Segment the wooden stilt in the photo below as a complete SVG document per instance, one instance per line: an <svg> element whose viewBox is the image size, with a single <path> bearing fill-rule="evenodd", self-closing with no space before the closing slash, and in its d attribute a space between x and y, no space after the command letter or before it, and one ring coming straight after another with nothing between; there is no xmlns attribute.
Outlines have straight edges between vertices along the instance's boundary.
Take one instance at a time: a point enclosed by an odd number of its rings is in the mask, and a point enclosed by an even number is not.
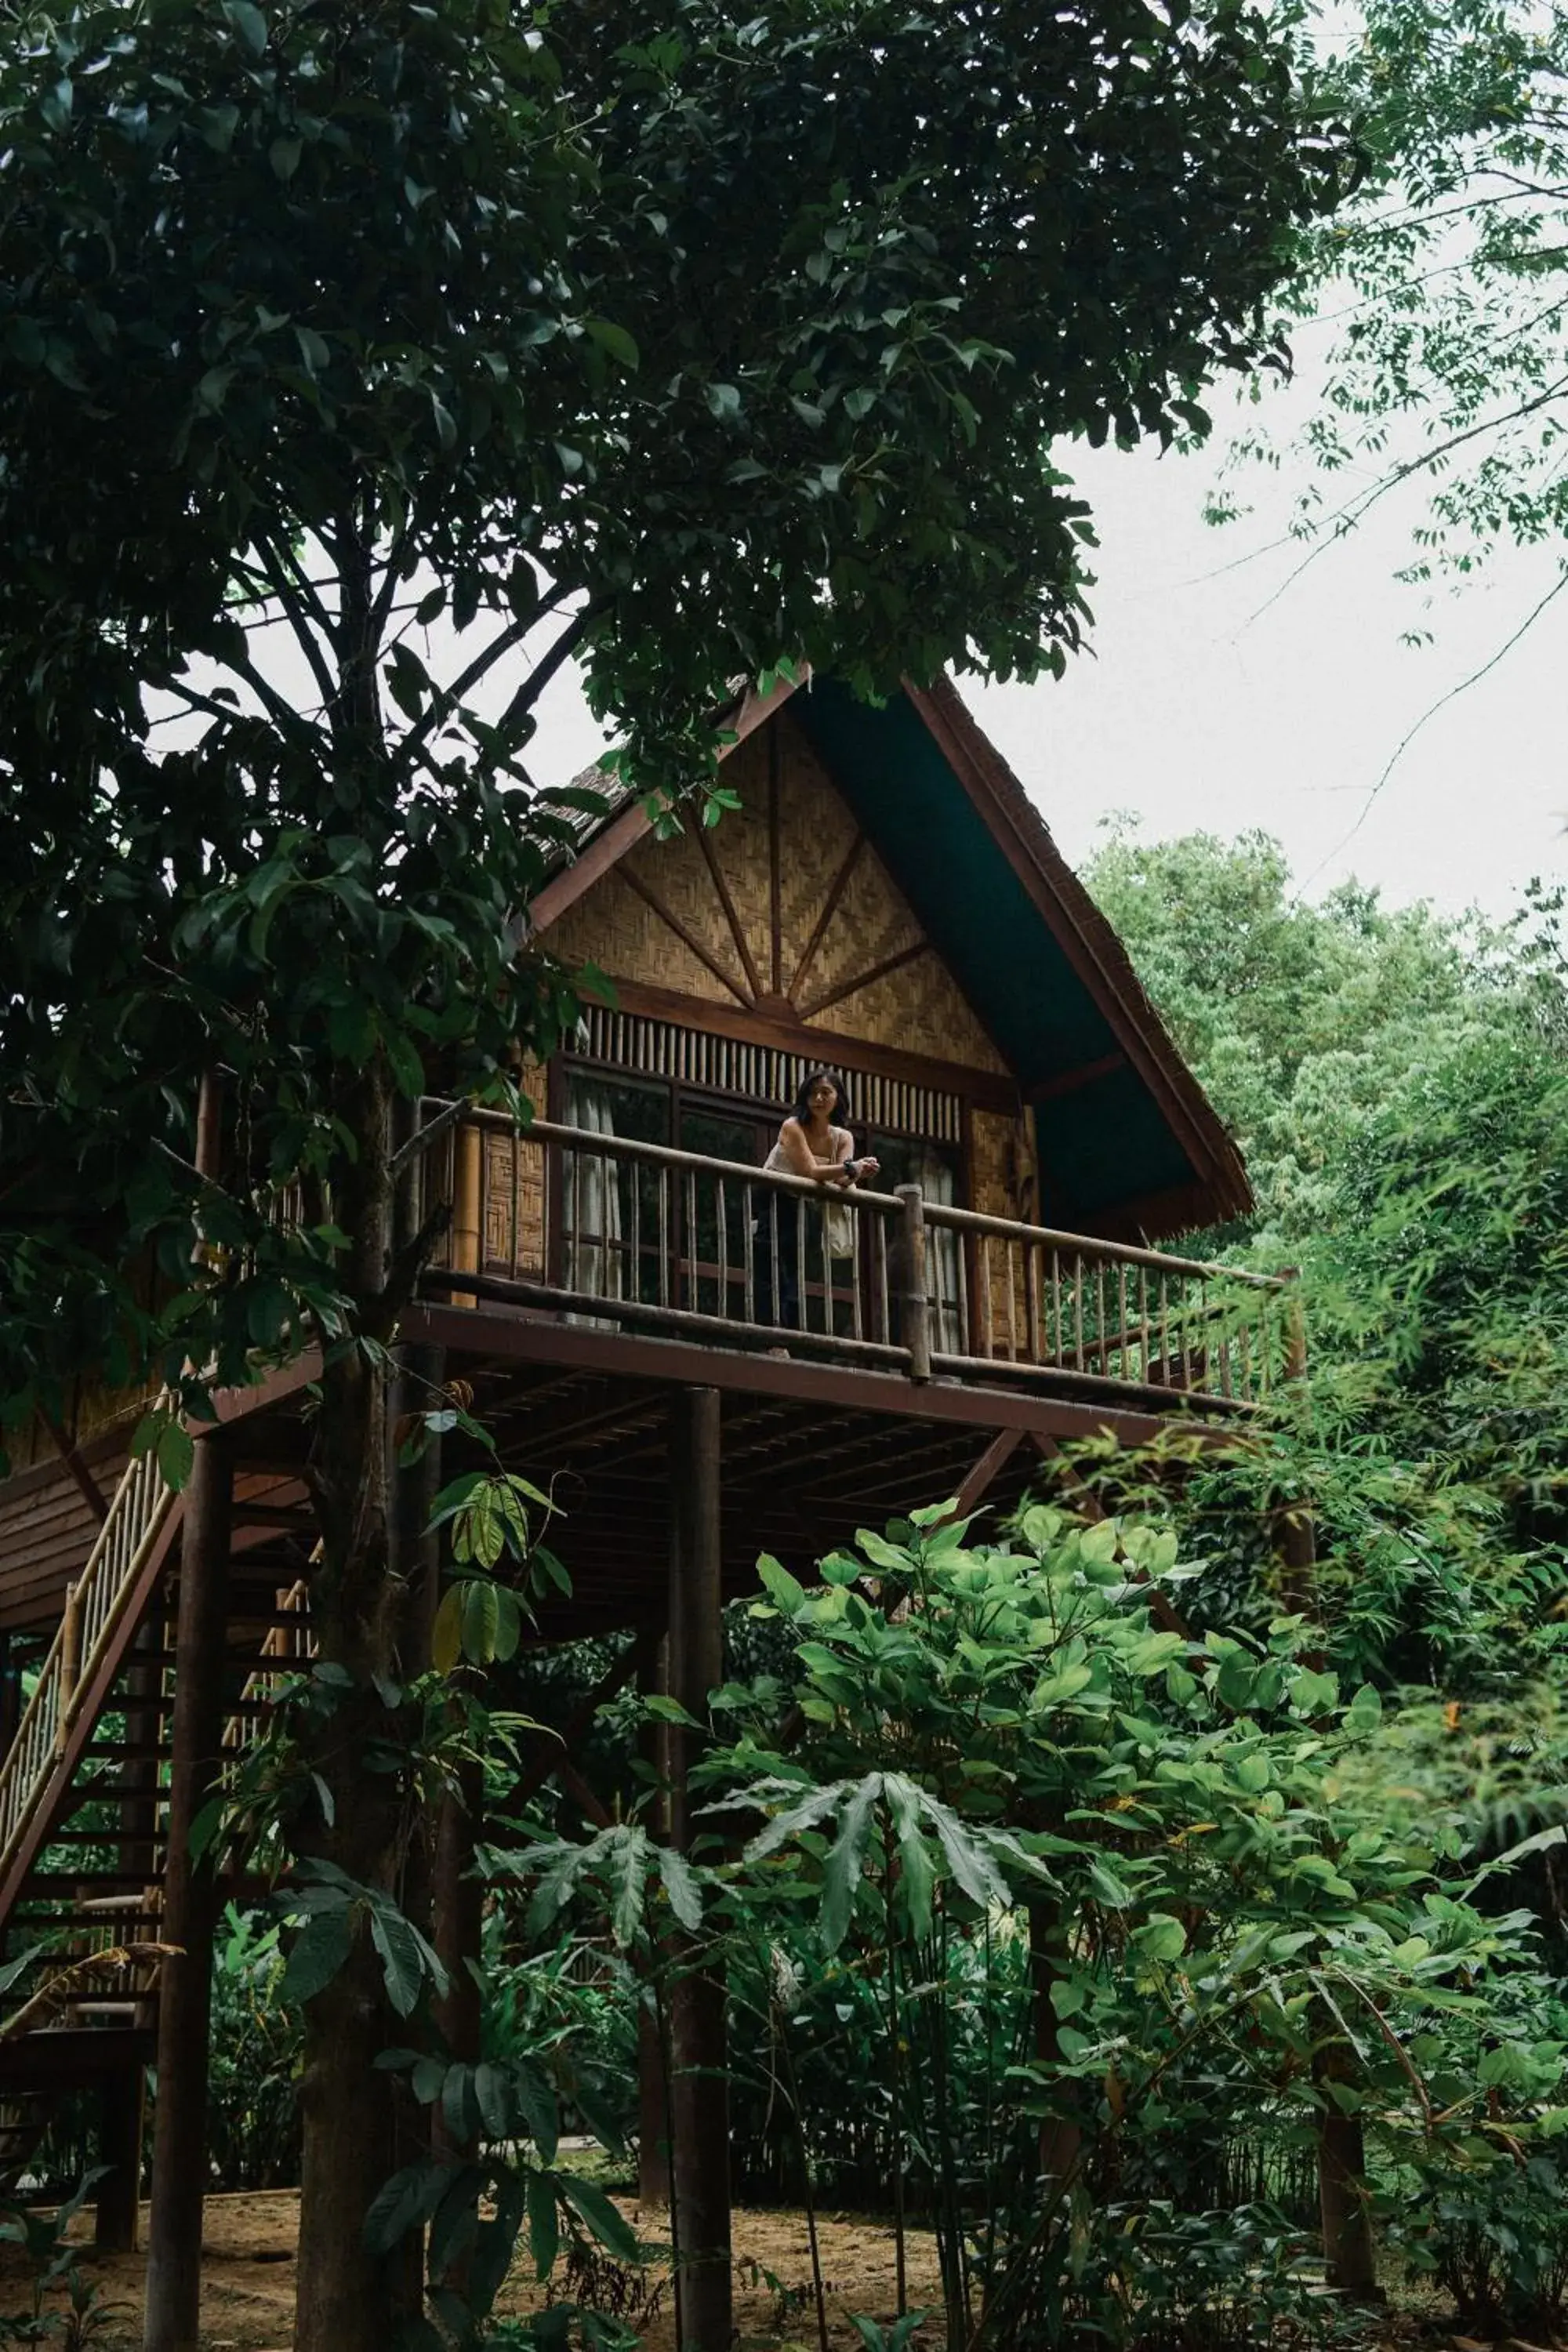
<svg viewBox="0 0 1568 2352"><path fill-rule="evenodd" d="M730 2352L732 2322L725 1979L700 1946L683 1938L673 1949L669 2006L672 2059L670 2095L679 2352ZM713 1389L682 1391L674 1407L671 1459L673 1502L669 1652L669 1692L690 1714L704 1721L709 1693L722 1678L721 1550L721 1398ZM687 1780L698 1735L670 1727L671 1839L687 1851L694 1835Z"/></svg>
<svg viewBox="0 0 1568 2352"><path fill-rule="evenodd" d="M652 1981L644 1984L638 2010L638 2201L645 2209L666 2210L670 2200L670 2127L666 2037L661 2022L661 2000ZM668 1837L668 1764L663 1726L649 1719L639 1733L639 1756L654 1775L657 1788L644 1816L650 1836ZM668 1637L660 1628L639 1628L636 1642L637 1688L644 1697L664 1693L668 1680Z"/></svg>
<svg viewBox="0 0 1568 2352"><path fill-rule="evenodd" d="M103 2085L101 2095L99 2160L109 2168L96 2191L94 2245L98 2252L115 2253L134 2252L138 2240L144 2087L143 2069L138 2065L111 2075Z"/></svg>
<svg viewBox="0 0 1568 2352"><path fill-rule="evenodd" d="M175 1685L163 1923L163 1938L177 1951L162 1964L144 2352L197 2352L200 2304L200 2259L204 2194L207 2180L206 2117L211 1967L217 1898L212 1855L198 1862L190 1852L193 1823L218 1775L223 1720L223 1682L233 1479L228 1452L214 1435L198 1441L184 1498L175 1650Z"/></svg>

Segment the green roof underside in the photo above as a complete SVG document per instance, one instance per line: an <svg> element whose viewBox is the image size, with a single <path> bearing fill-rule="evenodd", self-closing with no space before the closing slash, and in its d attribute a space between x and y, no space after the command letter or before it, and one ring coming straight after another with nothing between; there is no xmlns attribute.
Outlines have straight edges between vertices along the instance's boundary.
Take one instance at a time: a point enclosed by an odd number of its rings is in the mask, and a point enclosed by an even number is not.
<svg viewBox="0 0 1568 2352"><path fill-rule="evenodd" d="M1068 1075L1123 1047L920 716L901 693L879 709L861 702L833 680L817 680L788 705L1022 1087ZM1079 1227L1142 1198L1194 1183L1198 1174L1137 1070L1127 1066L1036 1109L1047 1219ZM911 1049L940 1050L940 1041L909 1040Z"/></svg>

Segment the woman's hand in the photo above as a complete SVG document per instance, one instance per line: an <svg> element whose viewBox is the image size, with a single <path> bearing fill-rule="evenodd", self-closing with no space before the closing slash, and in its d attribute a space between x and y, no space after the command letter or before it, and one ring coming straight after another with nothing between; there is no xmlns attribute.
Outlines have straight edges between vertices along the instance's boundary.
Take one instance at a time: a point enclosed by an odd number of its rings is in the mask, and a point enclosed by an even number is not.
<svg viewBox="0 0 1568 2352"><path fill-rule="evenodd" d="M849 1164L854 1168L857 1182L877 1177L880 1171L880 1162L873 1156L868 1155Z"/></svg>

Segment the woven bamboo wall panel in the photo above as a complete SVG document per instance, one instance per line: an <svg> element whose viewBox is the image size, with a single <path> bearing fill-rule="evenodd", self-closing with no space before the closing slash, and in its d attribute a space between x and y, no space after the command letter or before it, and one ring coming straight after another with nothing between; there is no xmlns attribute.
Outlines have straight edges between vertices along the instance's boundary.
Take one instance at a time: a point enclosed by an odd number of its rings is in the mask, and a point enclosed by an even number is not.
<svg viewBox="0 0 1568 2352"><path fill-rule="evenodd" d="M771 838L768 729L754 733L732 753L723 771L723 784L739 794L741 809L726 812L720 824L710 832L709 844L731 900L763 992L773 992L771 887ZM778 988L786 988L793 968L785 926ZM739 961L731 944L725 961Z"/></svg>
<svg viewBox="0 0 1568 2352"><path fill-rule="evenodd" d="M756 995L786 996L815 1026L997 1075L1006 1068L951 974L932 950L860 986L851 985L889 958L923 946L921 928L873 848L858 843L857 820L787 709L735 750L722 773L742 804L702 837L693 821L669 840L645 838L558 919L549 933L549 948L567 961L591 961L616 979L675 990L702 1001L744 1005ZM633 886L639 881L671 918L668 921ZM837 898L830 921L813 947L825 908ZM776 886L778 910L776 986L773 911ZM775 790L777 800L777 871L773 863Z"/></svg>
<svg viewBox="0 0 1568 2352"><path fill-rule="evenodd" d="M544 1273L545 1205L542 1150L506 1135L485 1134L482 1200L482 1269L542 1280ZM548 1111L546 1071L538 1063L525 1063L519 1074L520 1088L542 1116Z"/></svg>

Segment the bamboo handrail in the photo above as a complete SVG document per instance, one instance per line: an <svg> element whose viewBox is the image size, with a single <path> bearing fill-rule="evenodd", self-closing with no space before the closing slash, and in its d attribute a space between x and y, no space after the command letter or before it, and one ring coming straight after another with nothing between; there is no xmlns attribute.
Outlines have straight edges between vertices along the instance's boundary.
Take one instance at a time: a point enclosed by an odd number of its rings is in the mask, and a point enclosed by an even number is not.
<svg viewBox="0 0 1568 2352"><path fill-rule="evenodd" d="M153 1452L129 1461L80 1574L68 1588L61 1621L38 1668L37 1681L0 1769L0 1876L8 1868L31 1820L34 1810L66 1752L81 1693L89 1687L120 1628L126 1607L174 1498Z"/></svg>

